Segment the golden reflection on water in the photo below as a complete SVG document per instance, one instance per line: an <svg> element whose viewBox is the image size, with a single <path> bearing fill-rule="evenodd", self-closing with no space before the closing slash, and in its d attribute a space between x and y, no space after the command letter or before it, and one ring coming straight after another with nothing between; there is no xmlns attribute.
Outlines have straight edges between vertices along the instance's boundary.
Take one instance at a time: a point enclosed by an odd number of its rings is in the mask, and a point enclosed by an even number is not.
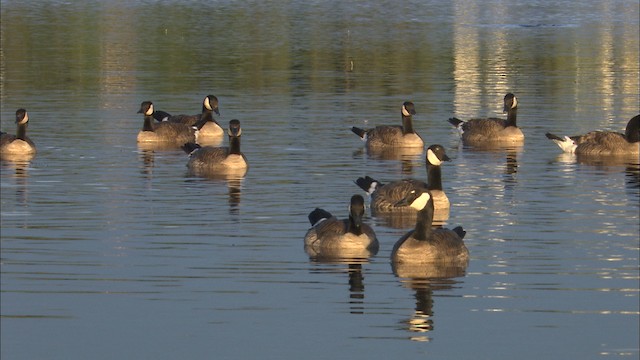
<svg viewBox="0 0 640 360"><path fill-rule="evenodd" d="M35 154L30 154L26 155L21 154L17 155L3 155L0 165L8 170L13 170L13 176L16 181L16 186L15 190L17 203L24 205L28 204L28 186L29 168L32 160Z"/></svg>
<svg viewBox="0 0 640 360"><path fill-rule="evenodd" d="M416 302L415 309L410 318L402 321L403 329L411 333L410 340L422 342L427 342L431 340L425 333L433 331L435 327L434 318L434 305L433 294L434 292L450 290L461 281L453 279L465 276L468 262L458 264L442 262L442 263L423 264L418 266L409 264L392 262L392 269L394 274L399 278L404 287L413 289Z"/></svg>

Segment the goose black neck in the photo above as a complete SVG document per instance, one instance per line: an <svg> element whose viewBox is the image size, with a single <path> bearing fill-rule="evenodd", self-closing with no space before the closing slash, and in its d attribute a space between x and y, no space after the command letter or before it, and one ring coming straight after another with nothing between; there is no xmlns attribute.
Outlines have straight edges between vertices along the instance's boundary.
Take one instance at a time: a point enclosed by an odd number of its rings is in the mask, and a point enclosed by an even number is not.
<svg viewBox="0 0 640 360"><path fill-rule="evenodd" d="M240 137L238 136L229 136L229 154L235 154L237 155L241 154L240 147Z"/></svg>
<svg viewBox="0 0 640 360"><path fill-rule="evenodd" d="M427 162L427 184L429 190L442 190L441 167L442 166L437 166Z"/></svg>
<svg viewBox="0 0 640 360"><path fill-rule="evenodd" d="M17 127L16 138L19 139L26 141L26 132L27 124L25 123L23 124L18 124Z"/></svg>
<svg viewBox="0 0 640 360"><path fill-rule="evenodd" d="M433 206L433 202L431 198L425 208L417 212L417 217L416 226L413 235L414 238L418 240L427 240L432 232L432 226L434 209Z"/></svg>
<svg viewBox="0 0 640 360"><path fill-rule="evenodd" d="M196 122L194 126L195 126L199 129L200 129L208 122L214 122L213 115L212 117L212 112L208 110L203 106L203 111L200 119Z"/></svg>
<svg viewBox="0 0 640 360"><path fill-rule="evenodd" d="M412 123L412 117L411 115L405 116L403 113L402 117L402 121L403 133L404 134L414 133L414 131Z"/></svg>
<svg viewBox="0 0 640 360"><path fill-rule="evenodd" d="M506 126L512 126L516 127L517 109L518 108L510 108L508 111L507 115L507 119Z"/></svg>
<svg viewBox="0 0 640 360"><path fill-rule="evenodd" d="M152 115L145 115L144 118L143 131L154 131L153 123L153 119L154 120Z"/></svg>
<svg viewBox="0 0 640 360"><path fill-rule="evenodd" d="M362 233L361 223L354 218L354 217L350 215L349 217L349 221L347 231L356 235L361 235Z"/></svg>

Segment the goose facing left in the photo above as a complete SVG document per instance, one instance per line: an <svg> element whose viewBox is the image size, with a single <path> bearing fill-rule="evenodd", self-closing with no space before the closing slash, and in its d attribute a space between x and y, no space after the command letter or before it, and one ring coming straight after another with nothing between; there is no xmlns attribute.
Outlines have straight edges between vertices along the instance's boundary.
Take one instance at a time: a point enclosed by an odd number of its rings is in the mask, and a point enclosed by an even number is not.
<svg viewBox="0 0 640 360"><path fill-rule="evenodd" d="M547 138L553 141L566 153L574 153L578 155L588 155L592 156L599 155L603 156L620 155L638 155L640 152L640 114L630 119L626 126L624 134L612 131L593 131L582 135L561 137L550 133L545 134Z"/></svg>
<svg viewBox="0 0 640 360"><path fill-rule="evenodd" d="M468 262L469 252L463 240L466 233L461 227L457 227L452 230L444 228L433 229L432 225L434 209L432 196L426 188L411 190L411 192L402 200L418 211L415 228L404 235L396 242L392 250L391 258L393 262L417 264L441 263L464 264Z"/></svg>
<svg viewBox="0 0 640 360"><path fill-rule="evenodd" d="M152 101L145 101L141 103L140 110L137 112L144 114L144 120L143 127L139 132L137 136L138 143L154 143L173 144L179 147L184 144L190 142L197 142L198 128L184 124L165 121L157 123L153 119L154 107Z"/></svg>
<svg viewBox="0 0 640 360"><path fill-rule="evenodd" d="M36 148L35 144L26 134L27 125L29 121L29 117L27 111L21 108L16 111L16 118L15 122L17 126L16 135L4 133L0 136L0 154L5 155L32 155L36 153Z"/></svg>
<svg viewBox="0 0 640 360"><path fill-rule="evenodd" d="M359 136L362 140L366 142L366 146L370 149L377 150L391 147L420 148L424 147L424 143L421 137L414 131L412 116L416 114L415 107L412 102L408 101L403 103L401 111L402 119L402 125L380 125L370 129L364 129L356 127L351 128L352 132Z"/></svg>
<svg viewBox="0 0 640 360"><path fill-rule="evenodd" d="M377 253L379 247L379 243L373 229L368 225L362 222L365 210L364 198L360 195L353 195L350 200L349 213L348 219L339 219L323 209L317 208L308 215L309 221L312 227L307 232L303 241L308 252L311 248L314 253L332 252L334 254L339 255L342 250L345 253L352 251L368 251L373 254Z"/></svg>

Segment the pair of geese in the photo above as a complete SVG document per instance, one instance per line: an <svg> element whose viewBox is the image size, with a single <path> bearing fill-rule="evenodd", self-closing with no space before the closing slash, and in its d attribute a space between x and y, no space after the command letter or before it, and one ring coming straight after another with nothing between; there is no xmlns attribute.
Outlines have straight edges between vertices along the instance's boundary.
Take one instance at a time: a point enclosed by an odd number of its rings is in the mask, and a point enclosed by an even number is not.
<svg viewBox="0 0 640 360"><path fill-rule="evenodd" d="M466 266L470 254L463 240L466 233L461 226L451 229L433 227L434 213L439 210L448 211L450 203L442 188L440 164L449 160L442 145L431 145L426 151L427 183L411 179L396 181L384 185L368 176L356 180L356 184L371 196L371 208L376 211L404 211L411 209L417 211L415 228L404 235L396 242L392 250L391 259L394 264L420 265L438 263L446 263L458 266ZM374 255L378 251L379 243L372 228L362 222L365 207L363 196L353 195L349 207L349 218L340 220L325 210L317 208L308 215L311 227L306 233L304 241L307 252L316 256L326 253L337 255L344 254L355 254L359 249ZM524 143L524 134L516 125L518 100L511 92L503 98L507 119L491 118L464 121L450 117L449 122L459 131L463 144L471 146L504 145L516 145ZM548 133L547 137L557 143L563 151L582 155L638 155L640 147L640 114L629 120L624 134L607 131L594 131L581 136L561 137ZM353 126L352 131L363 139L370 150L393 146L400 147L423 147L423 141L413 129L411 116L415 114L414 104L406 101L402 107L402 126L379 126L366 130Z"/></svg>
<svg viewBox="0 0 640 360"><path fill-rule="evenodd" d="M186 166L197 174L231 174L244 176L248 168L247 159L240 149L240 140L242 132L239 119L232 119L229 123L227 132L229 140L229 147L201 146L198 142L200 138L219 140L223 135L224 131L213 117L213 113L220 115L218 107L218 99L213 95L207 95L203 101L201 114L191 115L171 115L165 111L155 110L152 101L145 101L141 103L141 107L138 112L144 115L143 127L138 133L137 142L141 144L150 144L171 145L182 148L190 156Z"/></svg>

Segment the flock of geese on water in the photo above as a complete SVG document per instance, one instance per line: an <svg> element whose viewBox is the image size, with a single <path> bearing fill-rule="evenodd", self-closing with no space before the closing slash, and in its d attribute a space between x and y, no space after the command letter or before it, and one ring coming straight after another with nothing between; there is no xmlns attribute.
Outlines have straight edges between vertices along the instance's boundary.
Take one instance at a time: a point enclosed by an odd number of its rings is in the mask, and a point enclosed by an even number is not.
<svg viewBox="0 0 640 360"><path fill-rule="evenodd" d="M450 160L441 145L434 144L426 148L427 181L405 179L384 184L368 176L357 179L355 183L370 196L370 207L373 212L409 214L415 227L396 242L391 253L392 265L404 264L418 267L436 263L467 267L469 252L463 241L466 232L460 226L450 229L434 225L434 219L448 219L450 203L442 187L441 163ZM214 174L244 176L248 169L247 159L240 149L241 128L239 119L230 120L227 128L228 146L202 145L208 141L220 142L225 131L213 117L213 113L219 115L218 98L209 94L203 100L201 113L194 115L174 115L155 109L151 101L142 102L139 112L144 116L143 126L137 136L137 143L181 148L190 155L186 166L195 174L203 176ZM325 210L316 207L308 216L311 226L304 238L305 249L310 256L366 258L378 251L379 243L373 229L363 222L365 203L363 196L353 195L350 202L348 219L339 219ZM640 155L640 115L636 115L627 124L625 133L609 131L594 131L578 136L558 136L547 132L546 137L556 143L564 152L579 155L597 156ZM506 145L523 145L525 136L516 123L518 100L511 92L504 96L504 108L507 118L478 118L465 121L451 117L448 122L459 131L462 142L467 146ZM364 141L368 150L403 149L417 149L421 153L425 146L423 140L413 129L412 116L416 113L413 102L405 102L402 106L402 125L381 125L368 129L353 127L352 131ZM17 109L16 116L17 131L15 135L2 132L0 139L0 155L4 158L19 156L33 157L36 152L36 144L25 134L29 118L26 109Z"/></svg>

